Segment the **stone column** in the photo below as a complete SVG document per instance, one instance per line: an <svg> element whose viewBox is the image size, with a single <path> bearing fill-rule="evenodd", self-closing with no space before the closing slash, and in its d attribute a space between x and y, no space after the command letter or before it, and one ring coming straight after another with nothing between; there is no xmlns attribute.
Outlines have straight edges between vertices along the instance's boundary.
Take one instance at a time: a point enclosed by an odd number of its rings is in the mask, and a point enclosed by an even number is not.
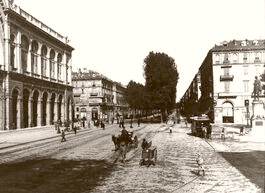
<svg viewBox="0 0 265 193"><path fill-rule="evenodd" d="M54 65L54 78L58 83L58 67L57 58L58 54L55 52Z"/></svg>
<svg viewBox="0 0 265 193"><path fill-rule="evenodd" d="M50 49L51 48L47 47L47 53L46 68L46 75L50 81L51 75L50 69L51 71L50 66Z"/></svg>
<svg viewBox="0 0 265 193"><path fill-rule="evenodd" d="M50 112L51 108L51 103L50 99L47 99L46 114L46 125L51 125L51 118L50 120L51 116L51 110Z"/></svg>
<svg viewBox="0 0 265 193"><path fill-rule="evenodd" d="M27 70L30 74L32 77L32 66L31 62L32 64L31 57L31 39L29 42L29 47L27 57Z"/></svg>
<svg viewBox="0 0 265 193"><path fill-rule="evenodd" d="M23 128L22 127L23 109L23 103L22 96L18 96L17 103L17 129Z"/></svg>
<svg viewBox="0 0 265 193"><path fill-rule="evenodd" d="M57 122L58 120L58 101L56 97L54 104L54 121Z"/></svg>
<svg viewBox="0 0 265 193"><path fill-rule="evenodd" d="M69 115L69 120L71 124L70 123L70 127L71 131L73 126L72 113L72 100L70 100L69 103L69 113L68 111Z"/></svg>
<svg viewBox="0 0 265 193"><path fill-rule="evenodd" d="M41 57L41 48L42 44L40 43L38 43L37 59L37 74L40 75L41 79L43 76L42 72Z"/></svg>
<svg viewBox="0 0 265 193"><path fill-rule="evenodd" d="M38 99L37 110L37 126L42 126L42 112L43 114L42 109L42 99L40 98Z"/></svg>
<svg viewBox="0 0 265 193"><path fill-rule="evenodd" d="M63 122L67 121L65 119L65 112L66 114L65 109L65 101L66 100L62 99L61 106L61 121Z"/></svg>
<svg viewBox="0 0 265 193"><path fill-rule="evenodd" d="M18 32L17 35L16 49L15 47L16 51L15 50L16 55L15 57L18 70L18 73L22 73L23 72L21 58L21 32Z"/></svg>
<svg viewBox="0 0 265 193"><path fill-rule="evenodd" d="M28 108L28 123L29 127L32 127L33 125L33 98L31 97L29 97Z"/></svg>

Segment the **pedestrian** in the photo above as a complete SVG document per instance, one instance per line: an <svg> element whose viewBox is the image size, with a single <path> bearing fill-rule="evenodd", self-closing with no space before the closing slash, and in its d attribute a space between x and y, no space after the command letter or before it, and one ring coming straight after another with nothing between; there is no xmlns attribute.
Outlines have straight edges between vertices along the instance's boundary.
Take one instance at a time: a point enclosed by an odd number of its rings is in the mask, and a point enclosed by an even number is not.
<svg viewBox="0 0 265 193"><path fill-rule="evenodd" d="M101 127L104 131L105 129L105 124L103 120L101 120Z"/></svg>
<svg viewBox="0 0 265 193"><path fill-rule="evenodd" d="M57 124L57 132L58 134L61 133L60 128L60 123L61 125L60 119L58 119Z"/></svg>
<svg viewBox="0 0 265 193"><path fill-rule="evenodd" d="M87 122L87 127L90 128L90 119L88 119Z"/></svg>
<svg viewBox="0 0 265 193"><path fill-rule="evenodd" d="M77 127L75 125L73 128L75 135L77 134Z"/></svg>
<svg viewBox="0 0 265 193"><path fill-rule="evenodd" d="M185 121L186 128L187 126L187 118L186 117L184 121Z"/></svg>
<svg viewBox="0 0 265 193"><path fill-rule="evenodd" d="M125 128L124 125L124 119L123 114L120 118L119 123L119 127L124 129Z"/></svg>
<svg viewBox="0 0 265 193"><path fill-rule="evenodd" d="M210 123L207 128L207 138L210 139L211 139L212 127L212 125Z"/></svg>
<svg viewBox="0 0 265 193"><path fill-rule="evenodd" d="M243 136L244 134L244 129L245 129L243 125L240 129L240 136Z"/></svg>
<svg viewBox="0 0 265 193"><path fill-rule="evenodd" d="M87 118L83 117L82 120L82 127L85 128L85 119Z"/></svg>
<svg viewBox="0 0 265 193"><path fill-rule="evenodd" d="M66 131L62 130L61 135L62 137L61 142L65 142L66 140L65 136L65 132Z"/></svg>
<svg viewBox="0 0 265 193"><path fill-rule="evenodd" d="M221 135L221 139L224 140L225 140L226 136L226 131L225 127L222 127Z"/></svg>
<svg viewBox="0 0 265 193"><path fill-rule="evenodd" d="M138 122L138 127L140 127L141 120L140 115L137 122Z"/></svg>

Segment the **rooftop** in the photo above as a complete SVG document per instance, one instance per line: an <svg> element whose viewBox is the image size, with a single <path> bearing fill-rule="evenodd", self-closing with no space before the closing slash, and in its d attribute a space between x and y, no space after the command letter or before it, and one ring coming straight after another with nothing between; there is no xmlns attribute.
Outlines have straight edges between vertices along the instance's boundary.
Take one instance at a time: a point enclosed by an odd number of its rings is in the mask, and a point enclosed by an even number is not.
<svg viewBox="0 0 265 193"><path fill-rule="evenodd" d="M11 1L3 0L4 9L9 10L11 10L15 12L24 18L30 23L47 33L54 37L62 42L67 44L69 41L67 36L64 36L60 34L51 28L46 25L42 22L31 15L24 10L22 9Z"/></svg>
<svg viewBox="0 0 265 193"><path fill-rule="evenodd" d="M246 39L244 40L234 40L227 42L228 41L224 41L219 44L214 46L211 50L214 51L225 51L230 50L228 51L235 50L258 50L265 49L265 40L250 40Z"/></svg>

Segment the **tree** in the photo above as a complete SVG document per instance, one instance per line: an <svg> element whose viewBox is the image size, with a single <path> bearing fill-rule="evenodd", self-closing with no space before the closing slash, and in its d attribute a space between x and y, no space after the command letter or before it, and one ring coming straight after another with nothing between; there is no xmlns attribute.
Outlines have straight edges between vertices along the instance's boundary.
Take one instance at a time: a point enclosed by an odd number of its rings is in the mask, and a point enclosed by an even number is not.
<svg viewBox="0 0 265 193"><path fill-rule="evenodd" d="M152 106L153 109L160 109L163 115L171 108L174 107L175 103L176 93L176 86L178 81L179 75L175 63L174 59L170 57L164 53L158 53L150 52L148 56L144 60L144 64L143 66L144 70L144 74L146 82L145 84L146 90L151 96Z"/></svg>
<svg viewBox="0 0 265 193"><path fill-rule="evenodd" d="M143 96L144 90L144 86L142 84L138 83L135 82L131 80L128 84L127 87L125 94L125 98L131 108L138 109L142 109L144 103Z"/></svg>

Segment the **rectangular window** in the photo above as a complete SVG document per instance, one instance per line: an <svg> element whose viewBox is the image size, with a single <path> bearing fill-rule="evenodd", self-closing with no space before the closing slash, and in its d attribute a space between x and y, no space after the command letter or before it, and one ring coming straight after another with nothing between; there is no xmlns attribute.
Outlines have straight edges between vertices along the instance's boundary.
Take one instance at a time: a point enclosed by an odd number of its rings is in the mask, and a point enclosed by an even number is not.
<svg viewBox="0 0 265 193"><path fill-rule="evenodd" d="M244 71L244 75L248 75L249 68L247 67L249 66L245 66L243 67Z"/></svg>
<svg viewBox="0 0 265 193"><path fill-rule="evenodd" d="M224 74L225 76L229 76L230 72L229 74L229 68L224 68Z"/></svg>
<svg viewBox="0 0 265 193"><path fill-rule="evenodd" d="M227 93L231 92L230 91L230 82L226 81L228 82L224 82L224 91Z"/></svg>
<svg viewBox="0 0 265 193"><path fill-rule="evenodd" d="M244 92L249 92L249 81L243 81L244 87Z"/></svg>

